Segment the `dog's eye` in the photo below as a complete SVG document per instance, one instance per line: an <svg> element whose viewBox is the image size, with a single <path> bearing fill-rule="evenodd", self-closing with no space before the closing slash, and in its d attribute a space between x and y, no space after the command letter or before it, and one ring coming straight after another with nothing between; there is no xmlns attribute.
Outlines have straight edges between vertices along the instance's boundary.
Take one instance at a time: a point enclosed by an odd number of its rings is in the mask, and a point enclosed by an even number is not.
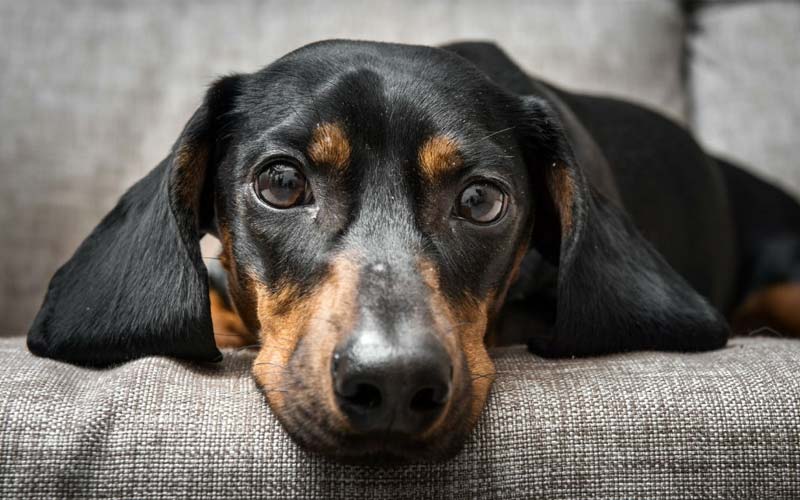
<svg viewBox="0 0 800 500"><path fill-rule="evenodd" d="M269 165L258 174L255 185L256 192L263 201L274 207L284 209L303 204L309 204L312 200L311 191L306 178L299 169L286 162L277 162Z"/></svg>
<svg viewBox="0 0 800 500"><path fill-rule="evenodd" d="M484 224L490 223L496 221L503 214L506 202L506 195L500 188L493 184L486 182L476 182L468 186L462 191L457 200L455 210L456 215L473 222Z"/></svg>

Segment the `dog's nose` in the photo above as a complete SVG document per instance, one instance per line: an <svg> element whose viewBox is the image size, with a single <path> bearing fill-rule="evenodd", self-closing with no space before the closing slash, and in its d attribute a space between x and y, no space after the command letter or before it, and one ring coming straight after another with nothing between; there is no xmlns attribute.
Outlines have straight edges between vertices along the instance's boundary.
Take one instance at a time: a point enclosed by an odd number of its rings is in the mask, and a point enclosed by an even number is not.
<svg viewBox="0 0 800 500"><path fill-rule="evenodd" d="M434 335L417 335L416 341L390 342L383 334L376 332L361 332L349 342L335 351L332 367L334 387L337 403L355 430L362 433L373 432L397 432L412 435L424 431L442 412L450 396L452 372L450 358L443 346Z"/></svg>

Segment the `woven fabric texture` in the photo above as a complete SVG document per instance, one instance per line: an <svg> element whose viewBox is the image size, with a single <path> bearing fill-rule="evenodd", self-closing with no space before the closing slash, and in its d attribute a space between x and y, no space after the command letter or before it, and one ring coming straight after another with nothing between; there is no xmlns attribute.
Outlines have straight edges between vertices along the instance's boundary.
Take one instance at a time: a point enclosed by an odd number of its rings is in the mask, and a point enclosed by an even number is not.
<svg viewBox="0 0 800 500"><path fill-rule="evenodd" d="M528 354L521 346L495 352L498 378L481 422L458 457L441 464L385 467L343 465L306 453L293 444L268 409L248 373L253 354L229 352L221 365L201 366L153 356L108 370L89 370L30 356L21 339L0 339L0 498L148 498L377 499L415 498L592 499L611 498L796 499L800 497L800 341L742 337L721 350L700 354L637 353L592 359L547 361Z"/></svg>

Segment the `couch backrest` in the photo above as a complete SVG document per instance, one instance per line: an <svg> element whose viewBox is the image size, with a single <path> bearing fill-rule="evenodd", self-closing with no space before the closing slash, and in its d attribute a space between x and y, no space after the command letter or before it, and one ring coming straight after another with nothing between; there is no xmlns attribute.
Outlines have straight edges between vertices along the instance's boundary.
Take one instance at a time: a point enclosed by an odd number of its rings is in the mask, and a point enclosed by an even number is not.
<svg viewBox="0 0 800 500"><path fill-rule="evenodd" d="M685 82L685 17L678 2L609 0L487 2L483 1L300 1L160 2L71 0L62 2L23 2L0 0L0 225L4 233L0 243L0 335L23 334L39 306L50 277L129 185L149 171L164 155L201 98L207 84L218 75L256 69L302 44L325 38L354 38L432 44L458 39L495 39L529 71L559 84L576 89L621 96L650 105L685 123L690 116ZM789 124L796 136L800 127L796 122ZM705 99L702 87L694 93Z"/></svg>

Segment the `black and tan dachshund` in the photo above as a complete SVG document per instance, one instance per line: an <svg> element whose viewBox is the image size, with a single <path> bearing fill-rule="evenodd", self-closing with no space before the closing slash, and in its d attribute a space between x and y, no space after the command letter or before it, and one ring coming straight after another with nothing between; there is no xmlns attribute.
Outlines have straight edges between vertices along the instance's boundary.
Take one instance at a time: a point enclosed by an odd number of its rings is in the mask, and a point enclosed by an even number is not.
<svg viewBox="0 0 800 500"><path fill-rule="evenodd" d="M148 355L166 355L201 361L219 361L219 346L237 342L261 345L252 371L276 417L301 445L343 458L436 459L454 454L480 415L495 373L486 346L523 338L534 353L547 357L582 356L642 349L697 351L723 347L732 331L766 326L787 334L800 334L800 207L784 193L703 152L685 130L657 114L630 103L566 92L528 76L492 43L459 43L439 48L329 40L303 47L256 73L228 76L215 83L164 161L129 190L54 277L27 339L32 353L83 365L104 366ZM222 275L209 279L198 242L206 232L220 239Z"/></svg>

